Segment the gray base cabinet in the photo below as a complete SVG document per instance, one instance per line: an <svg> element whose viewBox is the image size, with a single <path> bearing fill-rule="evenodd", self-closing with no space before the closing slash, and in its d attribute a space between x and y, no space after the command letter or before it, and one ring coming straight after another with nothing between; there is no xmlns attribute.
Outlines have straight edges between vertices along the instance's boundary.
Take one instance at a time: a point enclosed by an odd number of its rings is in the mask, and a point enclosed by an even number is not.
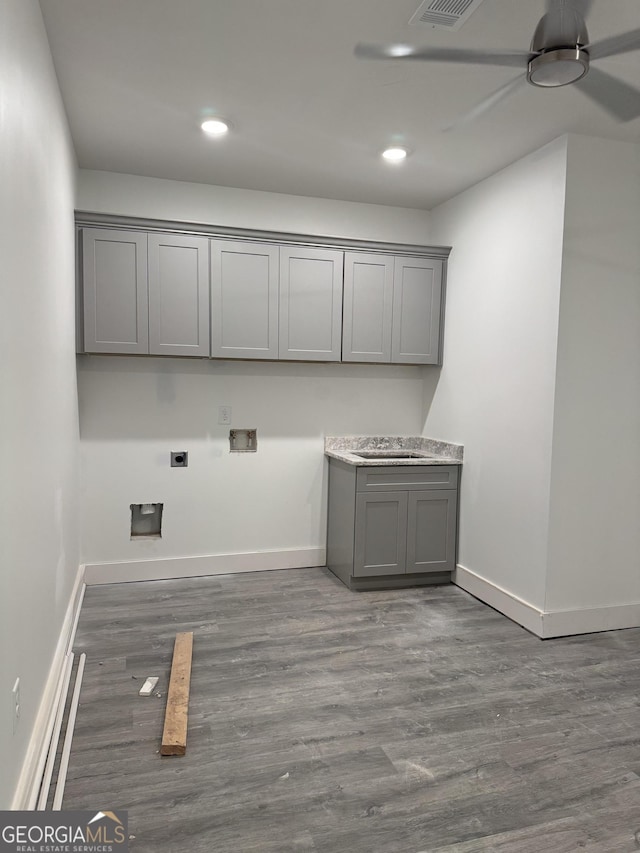
<svg viewBox="0 0 640 853"><path fill-rule="evenodd" d="M338 460L329 459L329 495L327 560L328 568L352 589L369 589L448 581L456 560L457 517L459 466L350 466Z"/></svg>

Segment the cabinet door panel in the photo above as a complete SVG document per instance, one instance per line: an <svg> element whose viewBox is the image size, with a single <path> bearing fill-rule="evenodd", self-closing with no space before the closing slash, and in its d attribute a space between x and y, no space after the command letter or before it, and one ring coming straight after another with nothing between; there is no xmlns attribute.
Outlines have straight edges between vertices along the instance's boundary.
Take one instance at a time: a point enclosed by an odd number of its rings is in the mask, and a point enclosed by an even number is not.
<svg viewBox="0 0 640 853"><path fill-rule="evenodd" d="M443 263L439 260L419 258L403 258L397 257L395 261L394 278L392 346L392 363L439 364L440 348L440 323L443 273Z"/></svg>
<svg viewBox="0 0 640 853"><path fill-rule="evenodd" d="M84 351L94 353L148 353L147 235L139 232L88 228L82 230L82 250L84 325Z"/></svg>
<svg viewBox="0 0 640 853"><path fill-rule="evenodd" d="M275 245L215 240L212 243L212 356L217 357L252 359L278 359L278 339L279 249Z"/></svg>
<svg viewBox="0 0 640 853"><path fill-rule="evenodd" d="M360 253L345 253L343 316L343 338L342 361L374 362L389 363L391 359L391 324L392 314L394 258L390 256Z"/></svg>
<svg viewBox="0 0 640 853"><path fill-rule="evenodd" d="M380 493L372 495L364 493L357 494L356 503L354 570L353 575L359 577L404 574L406 570L406 542L408 501L407 493Z"/></svg>
<svg viewBox="0 0 640 853"><path fill-rule="evenodd" d="M340 361L341 351L343 252L325 249L280 248L280 308L279 359L298 360Z"/></svg>
<svg viewBox="0 0 640 853"><path fill-rule="evenodd" d="M408 498L407 553L407 573L445 572L455 570L456 520L457 490L432 490L423 492L410 492Z"/></svg>
<svg viewBox="0 0 640 853"><path fill-rule="evenodd" d="M151 233L149 237L149 350L151 354L208 357L210 352L209 339L209 283L208 238Z"/></svg>

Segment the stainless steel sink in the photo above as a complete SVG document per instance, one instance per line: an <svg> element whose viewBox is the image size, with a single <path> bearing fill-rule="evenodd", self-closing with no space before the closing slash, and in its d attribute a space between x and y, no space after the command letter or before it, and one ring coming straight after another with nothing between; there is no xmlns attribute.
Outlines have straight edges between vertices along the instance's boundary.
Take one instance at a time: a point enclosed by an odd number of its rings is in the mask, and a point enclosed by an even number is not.
<svg viewBox="0 0 640 853"><path fill-rule="evenodd" d="M431 454L418 451L398 450L381 450L359 451L352 451L353 455L357 456L364 459L388 459L392 460L415 459L426 459L433 458Z"/></svg>

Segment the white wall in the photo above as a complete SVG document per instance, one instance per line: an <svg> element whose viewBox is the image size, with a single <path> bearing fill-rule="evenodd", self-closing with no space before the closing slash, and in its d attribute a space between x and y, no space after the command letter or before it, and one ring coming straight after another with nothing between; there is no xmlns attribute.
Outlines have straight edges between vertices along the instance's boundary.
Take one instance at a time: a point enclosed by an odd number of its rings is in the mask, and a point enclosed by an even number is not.
<svg viewBox="0 0 640 853"><path fill-rule="evenodd" d="M422 369L417 367L234 362L94 357L79 358L83 476L83 560L89 564L189 556L324 548L326 533L326 465L323 455L324 434L421 434ZM99 212L324 235L427 244L429 215L418 211L248 191L97 172L81 172L77 208ZM155 541L129 541L130 503L164 501L163 538ZM234 427L258 428L258 454L229 455L228 427L218 426L218 405L232 405ZM169 468L170 450L188 450L188 470Z"/></svg>
<svg viewBox="0 0 640 853"><path fill-rule="evenodd" d="M640 604L640 401L640 150L637 145L571 135L569 139L565 237L563 262L553 452L550 541L545 610L553 611Z"/></svg>
<svg viewBox="0 0 640 853"><path fill-rule="evenodd" d="M421 368L338 365L281 364L102 357L82 358L79 376L83 470L82 510L83 560L88 563L295 549L324 548L326 536L326 468L323 451L324 434L420 434ZM129 541L130 503L164 502L163 539ZM258 428L258 453L229 454L229 427L218 425L218 405L232 405L234 427ZM188 469L169 468L170 450L188 450Z"/></svg>
<svg viewBox="0 0 640 853"><path fill-rule="evenodd" d="M326 236L408 243L429 244L429 212L418 210L214 186L87 170L80 170L76 206L78 210L200 223L242 228L251 228Z"/></svg>
<svg viewBox="0 0 640 853"><path fill-rule="evenodd" d="M424 435L465 444L460 510L459 565L539 609L544 606L556 356L561 272L567 141L565 137L538 151L432 211L433 242L453 245L448 278L444 359L441 375L425 374Z"/></svg>
<svg viewBox="0 0 640 853"><path fill-rule="evenodd" d="M1 484L0 540L2 544L0 579L0 808L9 808L28 746L78 566L77 475L78 428L74 346L74 284L73 205L75 161L37 0L1 0L0 11L0 273L2 280L2 308L0 312ZM17 733L12 737L11 689L17 676L21 681L21 716Z"/></svg>

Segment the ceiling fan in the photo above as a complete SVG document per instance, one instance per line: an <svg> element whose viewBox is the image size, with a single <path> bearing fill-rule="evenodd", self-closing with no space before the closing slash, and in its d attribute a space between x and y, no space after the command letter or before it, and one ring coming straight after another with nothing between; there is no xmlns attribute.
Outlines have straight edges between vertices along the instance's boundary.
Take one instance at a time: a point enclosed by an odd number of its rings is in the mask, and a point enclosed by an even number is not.
<svg viewBox="0 0 640 853"><path fill-rule="evenodd" d="M524 72L491 94L454 125L465 124L485 113L527 82L537 87L554 88L572 84L619 121L629 121L640 116L640 91L592 65L592 61L640 49L640 28L595 42L590 41L585 21L593 0L547 0L546 12L536 27L529 51L485 51L447 48L413 47L403 44L357 44L355 54L358 58L401 61L405 60L486 65L520 68Z"/></svg>

